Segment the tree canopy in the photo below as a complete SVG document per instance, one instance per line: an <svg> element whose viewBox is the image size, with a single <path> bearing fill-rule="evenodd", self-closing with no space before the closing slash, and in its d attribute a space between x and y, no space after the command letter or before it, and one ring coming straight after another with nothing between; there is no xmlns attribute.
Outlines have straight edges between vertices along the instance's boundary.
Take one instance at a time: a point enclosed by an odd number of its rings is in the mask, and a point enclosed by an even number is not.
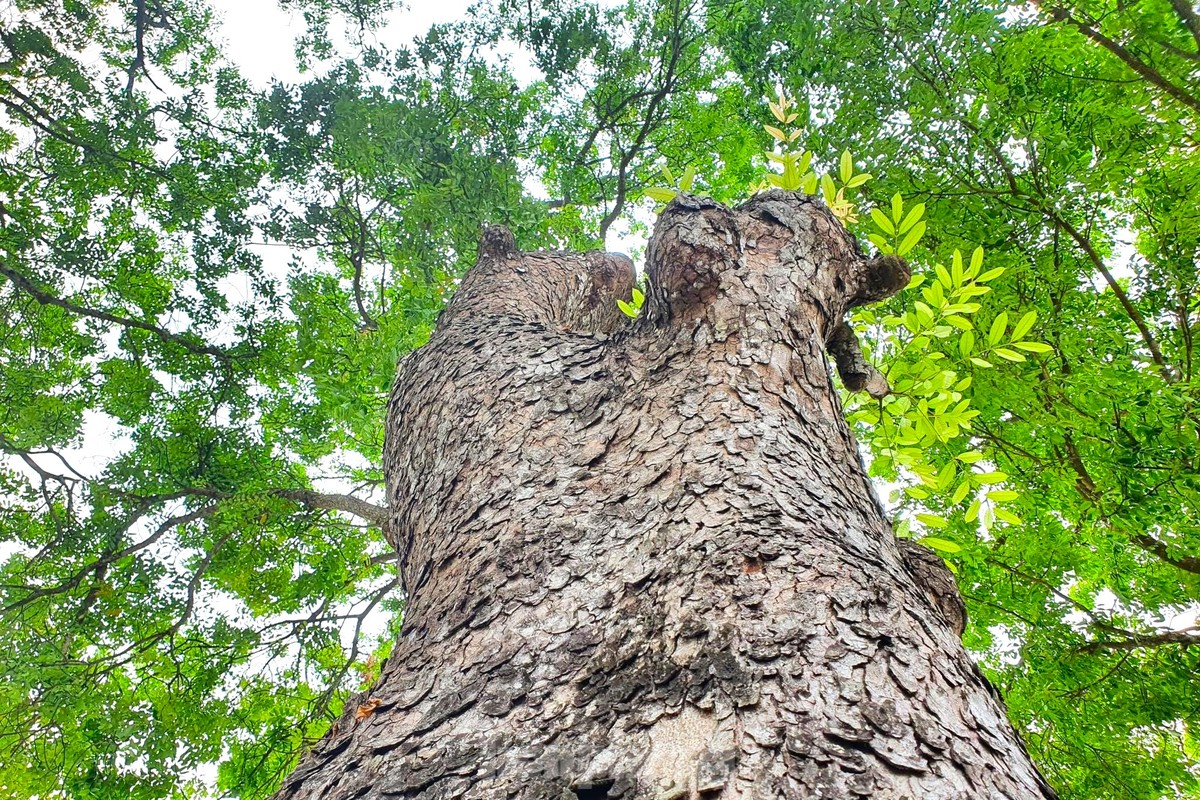
<svg viewBox="0 0 1200 800"><path fill-rule="evenodd" d="M900 245L904 231L922 225L905 254L921 277L910 290L855 320L868 359L889 378L890 396L843 395L898 532L933 544L957 572L971 621L964 639L1001 692L1035 759L1064 798L1200 797L1200 364L1194 351L1200 300L1200 13L1185 0L1007 3L678 0L479 2L465 18L437 25L410 41L389 40L388 1L288 0L308 26L295 45L302 81L253 86L220 49L214 11L195 0L19 0L0 23L0 795L19 797L266 796L379 667L402 621L403 599L380 527L383 406L399 356L419 345L474 254L482 225L507 224L522 248L596 248L622 228L641 232L656 202L680 187L725 201L742 200L792 153L848 192L844 216L867 249ZM795 102L774 120L765 102L781 94Z"/></svg>

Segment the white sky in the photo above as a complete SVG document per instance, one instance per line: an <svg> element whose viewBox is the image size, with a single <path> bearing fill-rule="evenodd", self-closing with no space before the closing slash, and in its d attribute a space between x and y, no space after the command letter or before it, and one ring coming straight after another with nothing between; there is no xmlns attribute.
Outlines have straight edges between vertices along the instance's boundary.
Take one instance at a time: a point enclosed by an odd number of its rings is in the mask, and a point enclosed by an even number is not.
<svg viewBox="0 0 1200 800"><path fill-rule="evenodd" d="M300 13L282 10L274 0L209 0L221 23L221 33L225 41L226 56L241 68L243 76L259 87L265 86L273 78L289 83L302 80L295 64L294 41L306 29ZM464 17L471 0L413 0L402 9L391 14L386 26L369 34L382 44L391 47L401 46L426 33L432 24L451 22Z"/></svg>

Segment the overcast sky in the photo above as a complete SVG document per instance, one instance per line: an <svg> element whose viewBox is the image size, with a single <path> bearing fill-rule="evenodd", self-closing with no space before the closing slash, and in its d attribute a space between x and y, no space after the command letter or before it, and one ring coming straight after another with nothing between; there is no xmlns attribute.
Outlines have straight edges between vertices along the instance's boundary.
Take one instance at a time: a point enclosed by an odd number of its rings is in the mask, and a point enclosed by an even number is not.
<svg viewBox="0 0 1200 800"><path fill-rule="evenodd" d="M301 77L295 66L294 41L304 30L304 20L299 12L281 10L276 0L209 0L220 20L226 55L241 68L244 76L258 86L265 86L273 77L288 82L297 82ZM472 0L412 0L402 9L389 14L388 25L371 33L382 45L394 47L407 43L427 32L432 24L449 22L462 18Z"/></svg>

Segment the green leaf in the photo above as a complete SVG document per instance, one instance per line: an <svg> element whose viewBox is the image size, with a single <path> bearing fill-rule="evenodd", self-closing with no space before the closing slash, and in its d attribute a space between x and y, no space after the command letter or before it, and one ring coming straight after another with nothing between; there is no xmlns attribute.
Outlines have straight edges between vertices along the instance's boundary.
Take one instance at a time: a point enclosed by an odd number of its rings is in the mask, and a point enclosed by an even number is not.
<svg viewBox="0 0 1200 800"><path fill-rule="evenodd" d="M656 201L666 203L674 199L679 193L677 190L665 187L648 187L642 190L646 196Z"/></svg>
<svg viewBox="0 0 1200 800"><path fill-rule="evenodd" d="M918 203L911 209L897 228L898 232L903 233L911 229L923 216L925 209L925 203ZM951 285L947 282L947 289Z"/></svg>
<svg viewBox="0 0 1200 800"><path fill-rule="evenodd" d="M849 150L844 150L841 155L840 160L840 176L841 182L845 185L849 183L853 174L853 161Z"/></svg>
<svg viewBox="0 0 1200 800"><path fill-rule="evenodd" d="M900 244L897 248L897 255L903 256L913 249L923 236L926 229L926 222L920 221L904 236Z"/></svg>
<svg viewBox="0 0 1200 800"><path fill-rule="evenodd" d="M954 461L948 461L938 473L937 483L939 490L944 491L948 490L952 486L957 474L957 466Z"/></svg>
<svg viewBox="0 0 1200 800"><path fill-rule="evenodd" d="M948 527L948 521L941 516L924 513L918 513L914 515L916 519L928 527L943 529Z"/></svg>
<svg viewBox="0 0 1200 800"><path fill-rule="evenodd" d="M949 315L944 317L944 321L950 325L963 331L969 331L973 329L972 323L964 317L956 315Z"/></svg>
<svg viewBox="0 0 1200 800"><path fill-rule="evenodd" d="M967 275L971 277L978 275L983 263L984 255L984 250L982 246L977 246L972 253ZM985 282L991 279L989 276L995 277L1002 273L1004 269L992 270L979 278L978 281Z"/></svg>
<svg viewBox="0 0 1200 800"><path fill-rule="evenodd" d="M975 336L974 332L970 330L965 330L959 338L959 353L964 358L970 358L974 348ZM992 366L985 362L978 366ZM972 357L974 363L977 360Z"/></svg>
<svg viewBox="0 0 1200 800"><path fill-rule="evenodd" d="M696 170L692 165L686 166L680 179L679 186L681 191L686 193L691 191L696 174Z"/></svg>
<svg viewBox="0 0 1200 800"><path fill-rule="evenodd" d="M833 178L827 173L821 174L820 183L823 198L827 206L832 207L834 204L836 196L836 187Z"/></svg>
<svg viewBox="0 0 1200 800"><path fill-rule="evenodd" d="M903 201L902 197L898 192L892 196L891 203L892 219L897 226L902 219L903 209Z"/></svg>
<svg viewBox="0 0 1200 800"><path fill-rule="evenodd" d="M874 221L878 228L886 234L890 236L896 234L896 229L891 220L878 208L872 208L870 212L871 219Z"/></svg>
<svg viewBox="0 0 1200 800"><path fill-rule="evenodd" d="M935 264L935 272L939 281L947 289L951 289L955 284L950 274L944 266L940 264Z"/></svg>
<svg viewBox="0 0 1200 800"><path fill-rule="evenodd" d="M867 235L868 240L877 247L882 254L890 254L892 251L891 243L881 235L876 233L871 233ZM912 288L911 284L908 288Z"/></svg>
<svg viewBox="0 0 1200 800"><path fill-rule="evenodd" d="M1006 312L1001 311L996 317L990 327L987 339L987 343L989 347L995 346L1003 339L1007 324L1008 317Z"/></svg>
<svg viewBox="0 0 1200 800"><path fill-rule="evenodd" d="M917 315L922 327L927 327L931 325L934 319L934 314L931 308L923 302L917 301L914 305Z"/></svg>
<svg viewBox="0 0 1200 800"><path fill-rule="evenodd" d="M813 157L813 153L807 150L801 153L797 163L796 169L798 173L803 174L807 171Z"/></svg>
<svg viewBox="0 0 1200 800"><path fill-rule="evenodd" d="M1026 360L1025 356L1010 349L1004 348L995 348L991 351L996 355L1011 362L1023 362Z"/></svg>
<svg viewBox="0 0 1200 800"><path fill-rule="evenodd" d="M1017 323L1012 330L1011 338L1015 340L1024 337L1032 328L1037 316L1036 311L1028 311Z"/></svg>
<svg viewBox="0 0 1200 800"><path fill-rule="evenodd" d="M1011 342L1011 346L1026 351L1036 353L1048 353L1053 352L1053 348L1049 345L1041 342L1031 341L1020 341L1018 342Z"/></svg>
<svg viewBox="0 0 1200 800"><path fill-rule="evenodd" d="M961 552L962 548L960 545L952 541L938 537L924 537L919 540L921 544L937 551L952 554ZM947 526L944 524L932 527L939 527L943 528ZM916 515L919 517L923 515Z"/></svg>
<svg viewBox="0 0 1200 800"><path fill-rule="evenodd" d="M995 517L1012 525L1022 525L1023 523L1022 519L1014 513L1002 507L996 507L992 509Z"/></svg>

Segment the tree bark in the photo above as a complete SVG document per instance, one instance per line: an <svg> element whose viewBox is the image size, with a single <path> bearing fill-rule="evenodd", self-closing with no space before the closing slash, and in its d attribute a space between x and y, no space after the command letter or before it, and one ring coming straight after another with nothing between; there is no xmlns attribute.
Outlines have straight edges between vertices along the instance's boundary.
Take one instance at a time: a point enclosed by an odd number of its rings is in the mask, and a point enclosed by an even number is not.
<svg viewBox="0 0 1200 800"><path fill-rule="evenodd" d="M908 282L908 267L892 256L867 261L845 229L812 198L773 190L732 211L708 200L680 197L665 209L648 250L648 300L636 322L620 315L614 298L628 296L635 272L626 258L609 254L519 253L503 228L486 232L479 259L439 321L431 342L402 361L389 409L385 458L391 526L409 599L403 631L377 685L356 701L281 788L278 798L913 798L1051 798L998 700L940 612L946 589L918 586L920 570L908 569L866 477L830 378L825 352L851 306L888 297Z"/></svg>

